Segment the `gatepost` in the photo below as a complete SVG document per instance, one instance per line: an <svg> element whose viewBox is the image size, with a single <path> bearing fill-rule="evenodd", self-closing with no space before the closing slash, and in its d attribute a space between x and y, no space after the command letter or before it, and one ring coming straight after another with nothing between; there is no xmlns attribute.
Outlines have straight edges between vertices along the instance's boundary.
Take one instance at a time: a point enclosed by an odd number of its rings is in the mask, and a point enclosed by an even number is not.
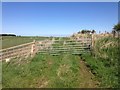
<svg viewBox="0 0 120 90"><path fill-rule="evenodd" d="M34 39L33 42L33 43L31 47L31 56L34 56L37 52L38 48L37 50L37 43Z"/></svg>

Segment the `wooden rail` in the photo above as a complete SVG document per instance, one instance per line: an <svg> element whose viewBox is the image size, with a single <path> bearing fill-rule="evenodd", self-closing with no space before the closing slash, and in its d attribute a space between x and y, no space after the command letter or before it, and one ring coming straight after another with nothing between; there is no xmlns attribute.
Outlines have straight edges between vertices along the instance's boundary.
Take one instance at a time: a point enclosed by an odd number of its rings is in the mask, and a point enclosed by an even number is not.
<svg viewBox="0 0 120 90"><path fill-rule="evenodd" d="M35 54L36 53L37 53L40 48L41 51L42 48L38 45L42 45L40 44L44 45L44 48L49 46L51 44L50 40L45 40L41 41L36 41L38 42L34 41L29 43L23 44L16 46L15 46L8 48L0 50L0 61L13 58L20 57L20 58L23 57L34 56Z"/></svg>
<svg viewBox="0 0 120 90"><path fill-rule="evenodd" d="M80 50L83 51L83 50L88 48L88 44L89 45L93 44L90 42L92 41L91 38L83 38L85 39L73 40L49 40L37 41L37 42L35 41L28 43L12 47L0 50L0 61L13 58L20 57L20 58L23 57L33 56L36 54L34 53L41 52L45 52L50 51L51 54L53 52L51 51L58 52L69 52L70 50L71 48L71 50L80 51ZM62 42L62 45L58 46L60 45L53 46L56 44L59 44L59 42Z"/></svg>
<svg viewBox="0 0 120 90"><path fill-rule="evenodd" d="M85 39L73 40L57 40L53 39L53 40L47 43L46 42L46 46L43 44L37 46L42 48L38 50L39 53L43 54L50 53L48 54L58 55L60 51L61 54L61 52L64 53L70 52L74 54L76 53L79 54L83 52L86 52L90 50L90 46L92 45L92 39L90 38L83 38ZM47 45L48 44L50 45Z"/></svg>
<svg viewBox="0 0 120 90"><path fill-rule="evenodd" d="M34 46L35 42L31 42L29 43L28 43L16 46L4 49L0 50L0 62L2 60L9 59L17 57L22 57L26 56L26 57L34 53L35 51L35 47ZM33 53L32 51L33 49Z"/></svg>

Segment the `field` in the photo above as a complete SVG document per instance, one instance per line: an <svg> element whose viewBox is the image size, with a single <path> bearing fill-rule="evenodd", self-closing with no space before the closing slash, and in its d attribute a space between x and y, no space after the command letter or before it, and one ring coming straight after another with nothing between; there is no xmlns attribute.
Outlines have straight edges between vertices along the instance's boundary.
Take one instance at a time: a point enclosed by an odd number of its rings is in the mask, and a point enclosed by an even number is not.
<svg viewBox="0 0 120 90"><path fill-rule="evenodd" d="M18 45L31 42L34 40L39 40L40 41L41 40L48 39L48 37L36 37L30 36L32 37L28 36L30 37L26 36L23 37L22 35L22 37L20 36L15 37L11 36L3 36L2 38L1 36L2 42L0 42L0 45L2 45L2 49L7 48ZM0 48L1 50L1 46ZM49 39L50 39L50 38L49 37Z"/></svg>
<svg viewBox="0 0 120 90"><path fill-rule="evenodd" d="M95 45L92 49L91 53L85 53L81 55L73 55L70 53L60 53L60 55L56 56L51 55L48 53L45 54L37 53L36 57L24 59L26 58L16 58L10 61L9 63L3 62L2 68L3 70L2 75L2 82L3 88L21 88L19 87L28 88L76 88L95 88L99 87L110 88L120 87L118 81L119 74L118 73L118 64L119 55L118 50L119 52L118 43L119 38L105 37L107 38L100 39L95 42ZM60 38L62 39L69 39L67 38ZM55 38L58 39L60 39L59 38ZM58 44L61 45L61 44L62 43ZM15 84L18 83L20 84Z"/></svg>

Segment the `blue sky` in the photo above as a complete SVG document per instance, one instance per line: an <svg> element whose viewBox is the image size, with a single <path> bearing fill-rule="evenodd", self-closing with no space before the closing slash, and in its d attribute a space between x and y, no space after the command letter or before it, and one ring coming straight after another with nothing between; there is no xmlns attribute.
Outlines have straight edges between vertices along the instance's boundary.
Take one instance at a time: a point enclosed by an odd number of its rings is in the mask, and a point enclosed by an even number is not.
<svg viewBox="0 0 120 90"><path fill-rule="evenodd" d="M33 36L41 36L46 35L44 36L59 35L70 35L79 31L83 29L88 29L92 30L93 29L97 31L97 32L102 31L100 32L108 31L108 32L112 31L113 26L118 22L118 3L116 2L74 2L76 3L70 2L72 3L68 2L3 2L2 5L2 33L15 33L16 35Z"/></svg>

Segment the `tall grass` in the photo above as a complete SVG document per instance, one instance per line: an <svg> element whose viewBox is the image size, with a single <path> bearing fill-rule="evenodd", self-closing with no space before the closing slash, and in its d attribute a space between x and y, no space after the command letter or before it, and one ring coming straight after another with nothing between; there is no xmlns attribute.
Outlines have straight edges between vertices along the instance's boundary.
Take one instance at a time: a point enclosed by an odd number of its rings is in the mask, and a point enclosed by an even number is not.
<svg viewBox="0 0 120 90"><path fill-rule="evenodd" d="M97 41L96 41L93 51L94 56L90 54L87 54L83 55L84 58L86 62L88 67L90 67L90 70L91 68L93 74L95 74L97 78L98 78L101 83L101 85L100 83L101 87L109 87L111 88L120 87L120 86L118 82L119 78L118 70L119 70L118 66L119 68L119 53L120 55L119 50L118 44L119 40L118 38L106 37L107 38L100 39Z"/></svg>

